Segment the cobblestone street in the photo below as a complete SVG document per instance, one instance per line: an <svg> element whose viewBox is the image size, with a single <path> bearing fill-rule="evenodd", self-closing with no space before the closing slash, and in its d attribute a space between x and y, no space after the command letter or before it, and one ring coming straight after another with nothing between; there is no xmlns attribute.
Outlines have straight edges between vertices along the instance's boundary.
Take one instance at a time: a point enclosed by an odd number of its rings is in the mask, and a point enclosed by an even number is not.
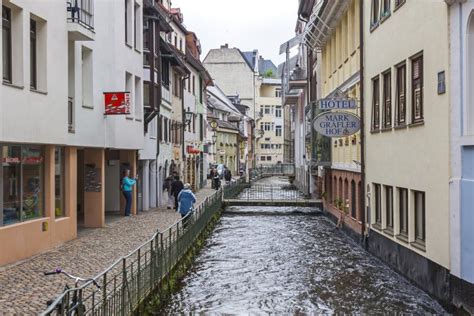
<svg viewBox="0 0 474 316"><path fill-rule="evenodd" d="M61 293L67 280L63 275L44 276L43 272L52 270L59 267L75 275L87 278L95 276L119 258L127 254L151 237L156 230L165 230L180 218L178 212L161 208L139 213L139 215L127 218L117 216L107 222L106 228L100 229L89 229L78 232L78 238L62 245L50 251L41 254L17 264L0 268L0 315L27 314L25 313L36 314L46 308L46 301L54 298ZM198 205L215 191L205 187L196 194Z"/></svg>

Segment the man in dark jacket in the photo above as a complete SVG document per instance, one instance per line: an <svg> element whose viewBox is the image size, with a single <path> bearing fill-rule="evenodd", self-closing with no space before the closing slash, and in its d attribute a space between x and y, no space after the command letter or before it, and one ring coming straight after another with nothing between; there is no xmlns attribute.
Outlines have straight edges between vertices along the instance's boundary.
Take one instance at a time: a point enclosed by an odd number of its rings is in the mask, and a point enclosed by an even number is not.
<svg viewBox="0 0 474 316"><path fill-rule="evenodd" d="M183 183L177 175L171 185L171 193L174 197L175 201L175 205L174 209L177 210L178 208L178 196L181 191L182 189L183 191L184 185Z"/></svg>
<svg viewBox="0 0 474 316"><path fill-rule="evenodd" d="M224 173L224 177L227 182L230 182L232 178L232 175L230 170L226 167L225 166Z"/></svg>

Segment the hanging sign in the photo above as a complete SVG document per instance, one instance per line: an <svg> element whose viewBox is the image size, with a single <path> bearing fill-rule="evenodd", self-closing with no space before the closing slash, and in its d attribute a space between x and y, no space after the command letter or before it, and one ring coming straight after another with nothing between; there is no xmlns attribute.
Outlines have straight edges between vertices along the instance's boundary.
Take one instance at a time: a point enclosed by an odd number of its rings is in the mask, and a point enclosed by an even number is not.
<svg viewBox="0 0 474 316"><path fill-rule="evenodd" d="M318 101L319 107L319 109L322 110L345 109L355 109L357 106L356 101L353 99L322 99Z"/></svg>
<svg viewBox="0 0 474 316"><path fill-rule="evenodd" d="M314 129L320 134L324 136L333 137L342 137L352 135L360 130L360 119L357 115L347 112L326 112L317 116L314 121Z"/></svg>
<svg viewBox="0 0 474 316"><path fill-rule="evenodd" d="M105 115L111 115L130 114L130 92L104 92Z"/></svg>

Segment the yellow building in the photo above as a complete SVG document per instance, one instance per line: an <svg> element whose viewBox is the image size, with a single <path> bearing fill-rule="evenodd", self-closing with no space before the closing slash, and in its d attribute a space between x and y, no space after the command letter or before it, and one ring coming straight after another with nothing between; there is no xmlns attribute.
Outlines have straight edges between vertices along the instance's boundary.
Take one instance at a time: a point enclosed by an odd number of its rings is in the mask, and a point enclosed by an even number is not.
<svg viewBox="0 0 474 316"><path fill-rule="evenodd" d="M341 111L350 112L360 117L361 112L360 99L360 22L359 16L360 0L349 0L347 1L332 1L322 8L316 5L306 28L310 32L306 34L308 45L322 52L316 55L319 64L316 66L319 86L319 99L351 99L356 101L357 109L339 109L333 111ZM345 224L355 232L361 234L364 215L362 200L361 163L361 152L360 131L352 135L340 138L332 138L331 151L331 166L324 171L325 208L339 218L342 211L348 215L345 220ZM318 32L314 26L322 22L330 27L326 32ZM313 59L310 63L315 64ZM321 17L325 17L323 22ZM320 109L315 112L320 113Z"/></svg>

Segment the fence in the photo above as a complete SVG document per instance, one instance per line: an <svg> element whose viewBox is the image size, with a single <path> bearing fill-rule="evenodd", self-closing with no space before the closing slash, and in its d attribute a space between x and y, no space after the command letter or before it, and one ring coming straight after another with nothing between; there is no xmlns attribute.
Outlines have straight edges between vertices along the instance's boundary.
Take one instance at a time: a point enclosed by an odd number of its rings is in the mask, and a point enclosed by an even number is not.
<svg viewBox="0 0 474 316"><path fill-rule="evenodd" d="M280 163L282 164L266 165L262 165L258 166L250 171L250 179L255 180L253 179L258 179L264 176L273 175L283 175L290 176L295 175L295 165L293 164L286 164Z"/></svg>
<svg viewBox="0 0 474 316"><path fill-rule="evenodd" d="M219 190L207 199L196 208L194 213L176 223L163 232L158 232L150 239L128 255L118 260L106 270L98 275L93 279L101 286L100 290L90 281L77 288L69 289L62 293L49 307L42 315L50 315L127 315L133 313L155 290L158 295L162 295L160 286L166 279L182 257L193 245L195 241L213 217L222 208L222 194L237 195L243 181L238 181Z"/></svg>
<svg viewBox="0 0 474 316"><path fill-rule="evenodd" d="M250 186L248 186L242 190L238 197L239 200L269 200L273 201L280 200L290 200L294 201L304 199L305 197L295 186L287 185L289 186L267 185L257 185L253 184ZM223 197L227 198L226 196Z"/></svg>
<svg viewBox="0 0 474 316"><path fill-rule="evenodd" d="M227 185L223 187L223 195L224 199L229 199L237 197L237 196L244 188L248 186L249 185L245 182L245 178L239 178L238 180L230 185Z"/></svg>

